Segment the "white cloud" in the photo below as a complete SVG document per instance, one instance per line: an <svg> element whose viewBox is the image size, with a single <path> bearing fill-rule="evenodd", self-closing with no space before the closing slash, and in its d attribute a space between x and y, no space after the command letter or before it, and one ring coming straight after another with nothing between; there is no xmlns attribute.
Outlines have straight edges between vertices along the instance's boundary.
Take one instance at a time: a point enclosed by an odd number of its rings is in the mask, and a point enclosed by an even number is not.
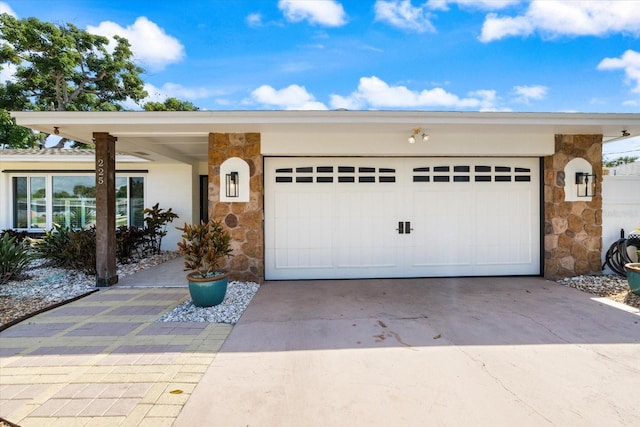
<svg viewBox="0 0 640 427"><path fill-rule="evenodd" d="M531 85L529 86L515 86L513 90L516 96L516 101L524 103L529 104L531 100L540 100L545 98L548 92L548 87L540 85Z"/></svg>
<svg viewBox="0 0 640 427"><path fill-rule="evenodd" d="M488 14L483 25L482 32L480 38L481 42L488 42L512 36L527 36L533 33L535 29L533 24L525 17L510 17L500 18L495 14Z"/></svg>
<svg viewBox="0 0 640 427"><path fill-rule="evenodd" d="M405 30L414 31L419 33L428 32L435 32L435 28L431 22L429 13L426 4L418 7L414 7L410 0L377 0L374 7L375 13L375 20L387 23L394 27Z"/></svg>
<svg viewBox="0 0 640 427"><path fill-rule="evenodd" d="M430 9L437 10L449 10L449 4L456 4L462 8L486 10L500 10L519 3L523 0L428 0L427 5Z"/></svg>
<svg viewBox="0 0 640 427"><path fill-rule="evenodd" d="M346 14L342 5L338 2L334 0L279 0L278 5L279 9L283 12L286 19L291 22L299 22L306 20L312 24L331 27L338 27L346 24Z"/></svg>
<svg viewBox="0 0 640 427"><path fill-rule="evenodd" d="M480 38L481 42L488 42L512 36L527 36L537 32L546 37L571 36L601 36L613 33L623 33L640 34L640 8L637 2L631 1L602 1L598 0L586 1L558 0L532 0L525 14L516 16L499 16L494 13L488 14L484 22Z"/></svg>
<svg viewBox="0 0 640 427"><path fill-rule="evenodd" d="M124 37L131 43L131 48L134 55L143 65L154 71L162 70L168 64L180 62L185 55L184 50L184 46L175 38L169 35L161 28L156 24L145 17L138 17L132 26L123 27L116 23L109 21L105 21L96 26L88 26L86 30L92 33L110 37L117 35Z"/></svg>
<svg viewBox="0 0 640 427"><path fill-rule="evenodd" d="M326 110L327 108L323 103L316 101L313 95L308 92L305 87L293 84L285 88L278 90L268 85L263 85L254 90L251 94L253 101L262 104L287 110Z"/></svg>
<svg viewBox="0 0 640 427"><path fill-rule="evenodd" d="M336 109L343 108L356 110L369 107L374 108L418 108L422 107L437 108L464 109L493 110L497 99L495 90L481 90L469 93L467 97L462 98L439 87L428 90L417 91L411 90L404 86L392 86L375 76L361 78L357 90L345 97L340 95L331 95L331 107Z"/></svg>
<svg viewBox="0 0 640 427"><path fill-rule="evenodd" d="M251 13L246 17L246 21L249 26L252 27L258 27L262 26L262 15L259 13Z"/></svg>
<svg viewBox="0 0 640 427"><path fill-rule="evenodd" d="M5 13L12 16L17 18L17 15L8 4L4 2L0 2L0 14Z"/></svg>
<svg viewBox="0 0 640 427"><path fill-rule="evenodd" d="M498 111L497 104L499 99L495 90L478 90L467 93L467 95L472 98L478 99L479 103L479 111ZM503 111L507 111L509 109L502 109Z"/></svg>
<svg viewBox="0 0 640 427"><path fill-rule="evenodd" d="M635 87L631 90L636 93L640 93L640 53L632 50L627 50L620 58L605 58L598 64L597 69L600 70L616 70L623 69L627 79L635 84Z"/></svg>

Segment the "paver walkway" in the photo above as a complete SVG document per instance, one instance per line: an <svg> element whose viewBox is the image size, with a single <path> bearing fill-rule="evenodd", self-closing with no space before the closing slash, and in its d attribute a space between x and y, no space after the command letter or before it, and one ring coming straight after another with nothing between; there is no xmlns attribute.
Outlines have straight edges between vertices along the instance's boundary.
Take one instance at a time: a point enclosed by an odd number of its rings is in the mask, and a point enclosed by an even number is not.
<svg viewBox="0 0 640 427"><path fill-rule="evenodd" d="M184 288L110 288L25 321L0 333L0 416L23 427L34 426L171 426L231 330L231 325L183 322L157 323L158 318L188 298L188 290Z"/></svg>

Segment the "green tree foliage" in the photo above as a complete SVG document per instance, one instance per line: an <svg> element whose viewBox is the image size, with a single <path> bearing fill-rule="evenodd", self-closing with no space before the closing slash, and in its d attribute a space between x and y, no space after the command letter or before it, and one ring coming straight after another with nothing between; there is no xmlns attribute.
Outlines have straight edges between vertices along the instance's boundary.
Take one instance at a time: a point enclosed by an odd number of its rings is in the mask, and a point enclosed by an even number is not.
<svg viewBox="0 0 640 427"><path fill-rule="evenodd" d="M43 142L44 134L35 133L28 129L16 125L14 119L10 117L9 111L16 110L23 110L29 103L20 86L10 81L5 83L0 83L0 148L39 148Z"/></svg>
<svg viewBox="0 0 640 427"><path fill-rule="evenodd" d="M605 167L614 167L619 166L625 164L632 163L639 159L637 158L639 157L627 156L623 156L625 157L620 157L613 160L605 161L604 164Z"/></svg>
<svg viewBox="0 0 640 427"><path fill-rule="evenodd" d="M88 187L84 185L76 185L73 189L73 193L75 197L95 198L96 196L96 190L95 186L90 186Z"/></svg>
<svg viewBox="0 0 640 427"><path fill-rule="evenodd" d="M0 14L0 70L11 64L17 68L12 82L0 86L0 107L6 110L109 111L118 111L123 109L121 102L128 100L139 102L147 95L140 74L145 71L133 63L130 43L124 38L114 35L114 46L109 46L109 38L92 34L71 24L58 25L33 18L17 19L7 14ZM0 141L9 146L25 147L24 140L9 131L11 138ZM64 146L65 139L57 147Z"/></svg>
<svg viewBox="0 0 640 427"><path fill-rule="evenodd" d="M17 67L16 82L30 98L30 107L35 110L80 111L96 110L113 111L123 108L117 103L129 99L139 102L147 95L139 75L144 70L132 62L132 55L129 42L124 38L114 35L115 47L110 51L108 37L92 34L69 23L65 25L56 25L33 18L17 19L7 14L0 14L0 37L4 42L0 48L0 65L11 63Z"/></svg>
<svg viewBox="0 0 640 427"><path fill-rule="evenodd" d="M163 102L151 102L145 103L143 107L145 111L196 111L200 109L190 102L180 100L174 97L170 97Z"/></svg>
<svg viewBox="0 0 640 427"><path fill-rule="evenodd" d="M29 129L16 125L14 119L10 115L8 111L4 109L0 109L0 148L13 148L20 149L37 148L41 147L42 141L39 134L34 133Z"/></svg>

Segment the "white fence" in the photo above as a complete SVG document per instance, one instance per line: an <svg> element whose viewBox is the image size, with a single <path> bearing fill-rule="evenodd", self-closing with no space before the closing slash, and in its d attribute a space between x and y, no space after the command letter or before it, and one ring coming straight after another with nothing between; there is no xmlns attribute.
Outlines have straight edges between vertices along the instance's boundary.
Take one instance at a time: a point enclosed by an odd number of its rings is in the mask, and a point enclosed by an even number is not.
<svg viewBox="0 0 640 427"><path fill-rule="evenodd" d="M620 238L620 230L624 229L626 238L631 231L640 227L640 176L628 175L605 175L603 178L602 188L603 200L603 229L602 233L603 245L602 257L604 262L605 255L609 246Z"/></svg>

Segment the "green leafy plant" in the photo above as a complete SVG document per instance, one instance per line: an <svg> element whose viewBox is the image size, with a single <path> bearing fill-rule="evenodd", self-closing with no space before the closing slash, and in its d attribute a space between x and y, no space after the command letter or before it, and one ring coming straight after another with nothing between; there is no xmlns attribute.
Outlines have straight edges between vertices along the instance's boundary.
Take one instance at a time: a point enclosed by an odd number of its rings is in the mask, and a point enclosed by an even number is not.
<svg viewBox="0 0 640 427"><path fill-rule="evenodd" d="M18 278L27 267L33 258L28 246L25 242L17 242L16 237L12 236L8 233L4 233L0 239L0 285L5 283L13 278Z"/></svg>
<svg viewBox="0 0 640 427"><path fill-rule="evenodd" d="M92 275L96 275L96 234L95 227L89 227L91 228L75 230L69 234L69 243L63 252L63 256L68 267Z"/></svg>
<svg viewBox="0 0 640 427"><path fill-rule="evenodd" d="M49 265L74 269L90 274L95 274L96 270L96 236L95 227L84 229L74 230L55 224L53 228L45 233L44 237L37 239L32 239L32 248L39 257L47 259Z"/></svg>
<svg viewBox="0 0 640 427"><path fill-rule="evenodd" d="M21 243L26 240L29 236L29 233L26 231L19 231L11 229L7 229L0 232L0 238L5 237L3 236L8 235L15 238L15 242L16 244Z"/></svg>
<svg viewBox="0 0 640 427"><path fill-rule="evenodd" d="M146 247L146 239L147 233L145 229L134 227L121 226L116 231L116 255L119 262L124 263L129 263L137 259L140 259L147 255Z"/></svg>
<svg viewBox="0 0 640 427"><path fill-rule="evenodd" d="M54 224L52 229L45 232L44 236L40 238L36 238L32 239L32 247L38 257L46 259L49 265L64 267L68 266L68 261L64 255L65 248L69 245L71 230L56 224Z"/></svg>
<svg viewBox="0 0 640 427"><path fill-rule="evenodd" d="M222 227L221 223L212 218L207 222L202 222L199 224L189 224L185 223L183 227L175 227L183 232L182 241L177 243L179 252L183 254L185 258L184 264L186 269L191 270L195 273L195 277L210 277L216 275L219 263L223 257L231 255L232 250L230 244L231 239L229 233Z"/></svg>
<svg viewBox="0 0 640 427"><path fill-rule="evenodd" d="M143 212L145 216L144 220L145 222L149 245L153 254L160 254L162 239L167 233L166 227L168 223L179 217L177 214L173 213L171 208L164 210L159 207L159 203L157 203L151 207L153 208L145 208Z"/></svg>

